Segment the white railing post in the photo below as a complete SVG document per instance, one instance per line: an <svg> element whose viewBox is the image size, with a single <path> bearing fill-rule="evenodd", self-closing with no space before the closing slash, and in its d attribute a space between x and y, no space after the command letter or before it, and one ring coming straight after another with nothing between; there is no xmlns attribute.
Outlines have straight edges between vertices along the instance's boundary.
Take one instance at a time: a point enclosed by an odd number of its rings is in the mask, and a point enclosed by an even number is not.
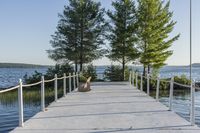
<svg viewBox="0 0 200 133"><path fill-rule="evenodd" d="M77 87L79 87L79 73L77 71L77 77L76 75L77 79Z"/></svg>
<svg viewBox="0 0 200 133"><path fill-rule="evenodd" d="M191 103L190 116L191 125L195 125L195 87L193 87L193 83L191 80Z"/></svg>
<svg viewBox="0 0 200 133"><path fill-rule="evenodd" d="M129 83L131 86L131 72L129 70Z"/></svg>
<svg viewBox="0 0 200 133"><path fill-rule="evenodd" d="M72 79L71 74L70 72L69 75L69 93L71 93L72 87L71 82L71 77Z"/></svg>
<svg viewBox="0 0 200 133"><path fill-rule="evenodd" d="M140 90L143 91L143 76L141 72L141 81L140 86Z"/></svg>
<svg viewBox="0 0 200 133"><path fill-rule="evenodd" d="M132 82L134 88L134 75L135 77L134 72L133 70L132 75Z"/></svg>
<svg viewBox="0 0 200 133"><path fill-rule="evenodd" d="M58 96L57 95L58 91L57 93L58 89L57 80L57 74L55 74L55 80L54 85L55 97L55 102L57 102Z"/></svg>
<svg viewBox="0 0 200 133"><path fill-rule="evenodd" d="M160 79L158 75L157 81L156 94L156 101L159 101L159 93L160 83Z"/></svg>
<svg viewBox="0 0 200 133"><path fill-rule="evenodd" d="M170 83L170 90L169 103L169 109L171 112L172 109L173 97L174 83L174 77L172 77Z"/></svg>
<svg viewBox="0 0 200 133"><path fill-rule="evenodd" d="M136 89L138 89L138 73L136 71Z"/></svg>
<svg viewBox="0 0 200 133"><path fill-rule="evenodd" d="M23 84L21 78L19 81L18 95L18 99L19 109L19 126L22 127L24 126L23 119Z"/></svg>
<svg viewBox="0 0 200 133"><path fill-rule="evenodd" d="M41 79L41 109L44 113L45 109L45 87L44 76L42 76Z"/></svg>
<svg viewBox="0 0 200 133"><path fill-rule="evenodd" d="M73 75L73 79L74 91L76 89L76 85L75 81L76 73L74 71Z"/></svg>
<svg viewBox="0 0 200 133"><path fill-rule="evenodd" d="M149 78L149 74L147 74L147 94L150 95L150 87Z"/></svg>
<svg viewBox="0 0 200 133"><path fill-rule="evenodd" d="M63 82L63 95L65 98L66 94L66 74L64 72L63 77L64 75Z"/></svg>

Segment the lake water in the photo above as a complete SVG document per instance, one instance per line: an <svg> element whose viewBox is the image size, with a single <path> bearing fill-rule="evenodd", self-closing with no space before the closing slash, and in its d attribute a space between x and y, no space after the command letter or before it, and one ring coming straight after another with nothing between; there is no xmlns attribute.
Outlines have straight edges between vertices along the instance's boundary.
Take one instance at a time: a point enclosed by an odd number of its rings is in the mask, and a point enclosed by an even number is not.
<svg viewBox="0 0 200 133"><path fill-rule="evenodd" d="M17 85L19 81L19 79L23 79L23 78L25 74L30 75L31 75L36 71L43 73L45 73L47 70L47 68L0 68L0 88L8 88L8 87Z"/></svg>
<svg viewBox="0 0 200 133"><path fill-rule="evenodd" d="M163 67L160 71L160 77L163 78L169 78L173 76L177 76L186 75L189 79L190 72L189 68L190 70L190 68L186 66L167 66ZM193 80L198 81L200 81L200 67L193 67L192 70L192 76ZM98 77L101 78L105 75L103 75L105 68L105 66L99 66L101 67L97 67L97 69ZM138 73L142 73L143 69L143 68L139 66L136 66L132 67L128 67L134 70L140 72Z"/></svg>
<svg viewBox="0 0 200 133"><path fill-rule="evenodd" d="M13 92L8 92L4 94L0 94L0 133L7 132L8 132L14 128L18 125L18 106L17 91L11 91ZM47 69L48 68L36 69L28 69L14 68L15 69L7 68L0 68L0 88L3 88L13 86L18 84L19 78L24 78L22 77L26 74L30 75L34 73L35 70L39 72L45 73ZM25 96L24 97L24 119L27 120L38 112L40 111L40 88L38 88L32 92L24 92ZM178 113L181 116L188 120L189 120L190 98L190 90L185 89L187 90L182 91L178 91L174 93L174 98L173 105L174 111ZM189 67L166 67L161 70L161 77L170 77L174 75L180 75L184 74L188 76L189 76ZM196 112L196 125L197 123L200 127L200 92L196 92L195 106ZM169 92L160 92L161 96L160 101L167 106L168 106L168 100ZM200 80L200 68L197 67L193 68L193 79L198 80ZM49 91L50 96L46 96L45 98L46 104L47 107L49 103L53 101L53 87L50 93ZM100 74L102 74L105 69L105 67L98 67L96 71ZM140 71L143 69L139 67L134 68ZM151 96L155 96L155 92L151 92Z"/></svg>

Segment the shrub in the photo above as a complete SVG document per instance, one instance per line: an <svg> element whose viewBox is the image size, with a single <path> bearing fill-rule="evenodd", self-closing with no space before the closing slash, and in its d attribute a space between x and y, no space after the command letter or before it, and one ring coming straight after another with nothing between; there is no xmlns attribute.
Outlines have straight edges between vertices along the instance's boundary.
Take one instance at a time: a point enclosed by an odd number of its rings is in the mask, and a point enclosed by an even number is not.
<svg viewBox="0 0 200 133"><path fill-rule="evenodd" d="M63 77L63 75L64 73L69 74L67 73L73 72L73 67L68 64L56 64L55 67L49 68L48 69L46 74L44 75L45 79L50 79L54 78L54 77L56 73L58 77ZM26 84L28 84L38 82L41 80L41 77L43 74L36 71L35 72L32 76L28 76L27 73L24 77L24 80Z"/></svg>
<svg viewBox="0 0 200 133"><path fill-rule="evenodd" d="M190 85L190 80L184 75L180 75L182 76L175 76L174 78L174 82L175 82L185 85ZM163 90L169 90L170 88L170 83L168 82L163 82L165 81L169 81L172 79L170 78L165 78L164 80L163 78L161 82L160 80L160 89ZM150 79L150 88L151 90L155 90L157 86L157 80L154 80ZM180 90L181 89L188 89L188 87L185 87L174 84L174 89ZM143 87L145 91L147 88L147 81L143 79ZM140 75L138 78L138 85L140 88Z"/></svg>
<svg viewBox="0 0 200 133"><path fill-rule="evenodd" d="M95 81L97 78L96 67L95 67L91 64L85 67L84 68L82 72L82 75L86 78L87 78L91 77L91 81Z"/></svg>
<svg viewBox="0 0 200 133"><path fill-rule="evenodd" d="M87 78L81 74L80 77L79 81L80 79L80 82L85 83L87 80Z"/></svg>
<svg viewBox="0 0 200 133"><path fill-rule="evenodd" d="M113 81L123 81L123 77L122 68L119 66L111 65L111 66L106 68L104 73L105 77L106 80ZM129 71L127 66L125 69L125 80L128 80L129 76Z"/></svg>

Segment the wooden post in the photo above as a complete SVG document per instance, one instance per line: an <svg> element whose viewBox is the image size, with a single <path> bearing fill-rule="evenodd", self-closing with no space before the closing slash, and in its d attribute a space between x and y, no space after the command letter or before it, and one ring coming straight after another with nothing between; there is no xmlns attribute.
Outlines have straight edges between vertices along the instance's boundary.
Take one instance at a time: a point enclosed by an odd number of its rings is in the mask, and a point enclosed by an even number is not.
<svg viewBox="0 0 200 133"><path fill-rule="evenodd" d="M69 92L70 94L72 90L71 79L71 73L69 73Z"/></svg>
<svg viewBox="0 0 200 133"><path fill-rule="evenodd" d="M63 82L63 95L65 98L66 94L66 74L64 73L63 77L64 75Z"/></svg>
<svg viewBox="0 0 200 133"><path fill-rule="evenodd" d="M136 73L136 89L138 89L138 73Z"/></svg>
<svg viewBox="0 0 200 133"><path fill-rule="evenodd" d="M131 71L129 71L129 83L131 86Z"/></svg>
<svg viewBox="0 0 200 133"><path fill-rule="evenodd" d="M56 103L58 98L57 93L58 88L57 83L57 74L55 74L55 80L54 85L55 97L55 101Z"/></svg>
<svg viewBox="0 0 200 133"><path fill-rule="evenodd" d="M42 76L41 79L41 109L44 113L45 109L45 87L44 76Z"/></svg>
<svg viewBox="0 0 200 133"><path fill-rule="evenodd" d="M135 77L134 72L133 70L132 75L132 80L133 88L135 86L134 83L134 75Z"/></svg>
<svg viewBox="0 0 200 133"><path fill-rule="evenodd" d="M23 84L21 78L19 81L18 95L18 99L19 109L19 126L22 127L24 126L23 119L24 119L23 116Z"/></svg>
<svg viewBox="0 0 200 133"><path fill-rule="evenodd" d="M147 74L147 94L150 95L150 87L149 78L149 74Z"/></svg>
<svg viewBox="0 0 200 133"><path fill-rule="evenodd" d="M191 103L190 116L191 125L195 125L195 86L194 88L193 83L191 80Z"/></svg>
<svg viewBox="0 0 200 133"><path fill-rule="evenodd" d="M159 101L159 92L160 82L160 78L158 76L157 81L156 94L156 101Z"/></svg>
<svg viewBox="0 0 200 133"><path fill-rule="evenodd" d="M173 101L173 97L174 83L174 77L172 77L170 83L170 91L169 104L169 109L171 112L172 108Z"/></svg>
<svg viewBox="0 0 200 133"><path fill-rule="evenodd" d="M75 81L76 73L74 71L73 75L73 79L74 91L76 89L76 85Z"/></svg>
<svg viewBox="0 0 200 133"><path fill-rule="evenodd" d="M141 81L140 90L143 91L143 76L141 72Z"/></svg>
<svg viewBox="0 0 200 133"><path fill-rule="evenodd" d="M76 75L77 79L77 89L79 86L79 73L77 71L77 77Z"/></svg>

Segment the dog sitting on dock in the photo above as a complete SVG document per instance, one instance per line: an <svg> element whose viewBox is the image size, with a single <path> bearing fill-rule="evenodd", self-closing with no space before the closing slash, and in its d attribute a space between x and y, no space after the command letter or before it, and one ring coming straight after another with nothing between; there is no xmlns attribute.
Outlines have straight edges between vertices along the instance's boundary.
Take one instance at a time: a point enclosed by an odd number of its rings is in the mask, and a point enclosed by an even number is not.
<svg viewBox="0 0 200 133"><path fill-rule="evenodd" d="M91 91L90 83L91 81L91 77L89 77L86 82L87 83L80 84L79 88L78 89L79 92L86 92Z"/></svg>

